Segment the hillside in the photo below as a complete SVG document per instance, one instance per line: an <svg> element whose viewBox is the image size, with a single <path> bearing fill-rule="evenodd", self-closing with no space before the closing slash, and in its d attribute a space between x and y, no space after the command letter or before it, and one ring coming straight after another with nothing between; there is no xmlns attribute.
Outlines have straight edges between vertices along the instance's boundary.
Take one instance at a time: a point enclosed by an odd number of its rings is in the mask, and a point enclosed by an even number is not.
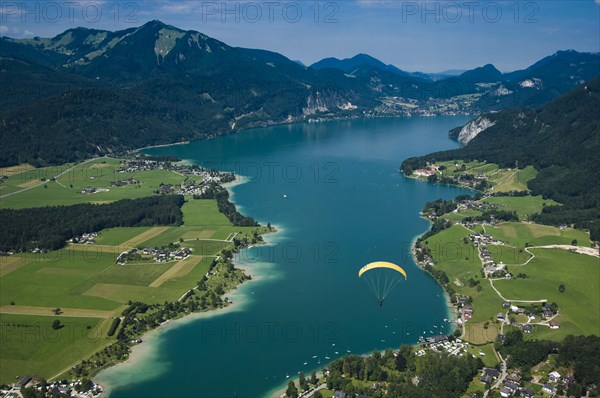
<svg viewBox="0 0 600 398"><path fill-rule="evenodd" d="M590 228L593 240L600 240L600 167L597 161L597 155L600 151L600 121L597 116L600 105L600 77L582 85L539 109L511 110L488 116L495 121L494 125L481 132L464 147L459 149L434 153L422 157L406 159L400 168L408 175L428 162L457 159L485 161L498 164L502 167L524 167L528 165L534 166L540 173L528 184L534 195L540 194L565 206L546 206L541 214L536 217L536 221L553 224L572 223L580 227Z"/></svg>
<svg viewBox="0 0 600 398"><path fill-rule="evenodd" d="M405 72L362 53L348 60L327 59L307 68L277 53L258 49L235 48L196 31L185 31L155 20L141 26L115 32L83 28L70 29L52 38L13 39L0 37L0 83L4 91L0 103L0 167L24 163L41 166L79 160L99 155L119 153L139 147L199 139L258 126L339 118L395 116L476 114L491 110L510 108L516 103L532 106L547 102L581 81L598 75L599 55L573 52L562 52L508 78L491 65L465 72L459 76L445 78ZM560 79L560 85L551 85L548 79Z"/></svg>

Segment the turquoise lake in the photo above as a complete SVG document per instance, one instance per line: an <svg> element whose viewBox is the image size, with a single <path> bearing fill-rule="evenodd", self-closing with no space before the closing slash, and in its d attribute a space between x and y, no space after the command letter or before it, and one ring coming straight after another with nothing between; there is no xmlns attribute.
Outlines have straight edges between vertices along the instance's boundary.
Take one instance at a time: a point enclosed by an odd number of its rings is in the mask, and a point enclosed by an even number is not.
<svg viewBox="0 0 600 398"><path fill-rule="evenodd" d="M443 290L429 275L417 268L410 255L411 242L428 228L428 222L418 216L425 202L441 198L452 198L467 191L454 187L429 184L405 178L399 172L400 163L408 157L456 147L457 143L448 138L448 130L469 121L469 117L433 117L421 118L373 119L290 125L256 129L189 144L150 149L146 153L156 155L173 155L191 162L247 176L248 181L233 188L234 201L242 213L252 216L262 224L269 222L282 229L279 233L265 236L270 245L246 250L237 256L238 264L254 275L256 280L245 284L228 296L235 302L233 309L213 316L176 323L153 338L151 351L132 365L119 365L101 373L97 380L111 387L111 398L153 397L258 397L270 395L302 371L308 374L349 351L359 354L416 343L419 336L452 332L453 326L444 320L449 314ZM408 280L399 284L380 307L366 283L357 277L360 266L379 260L401 264L408 273Z"/></svg>

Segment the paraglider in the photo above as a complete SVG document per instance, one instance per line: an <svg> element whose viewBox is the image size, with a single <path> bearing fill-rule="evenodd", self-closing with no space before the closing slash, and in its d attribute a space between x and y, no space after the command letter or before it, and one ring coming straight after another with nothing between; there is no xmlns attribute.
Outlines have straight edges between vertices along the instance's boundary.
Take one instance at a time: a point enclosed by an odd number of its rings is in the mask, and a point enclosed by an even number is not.
<svg viewBox="0 0 600 398"><path fill-rule="evenodd" d="M361 268L358 273L359 278L366 280L369 286L375 295L379 306L382 306L384 301L387 296L402 279L407 280L407 275L403 268L395 264L388 262L379 261L370 263Z"/></svg>

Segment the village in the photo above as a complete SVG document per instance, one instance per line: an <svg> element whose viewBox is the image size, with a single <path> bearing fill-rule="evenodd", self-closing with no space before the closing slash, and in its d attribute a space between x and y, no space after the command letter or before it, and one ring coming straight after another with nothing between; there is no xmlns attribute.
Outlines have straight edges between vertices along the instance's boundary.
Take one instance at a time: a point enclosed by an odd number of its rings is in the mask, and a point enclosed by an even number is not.
<svg viewBox="0 0 600 398"><path fill-rule="evenodd" d="M0 397L5 398L22 398L30 396L34 393L36 397L50 397L69 396L75 398L97 398L101 397L104 391L101 385L94 384L90 379L62 380L49 383L44 379L38 376L23 376L16 382L9 386L0 386Z"/></svg>
<svg viewBox="0 0 600 398"><path fill-rule="evenodd" d="M129 261L145 261L152 260L159 263L173 261L177 261L185 259L192 253L192 249L186 247L180 248L178 244L173 245L173 250L168 250L168 248L161 248L163 249L148 247L142 249L138 248L134 248L128 251L122 253L116 258L116 263L120 265L124 265Z"/></svg>
<svg viewBox="0 0 600 398"><path fill-rule="evenodd" d="M530 388L525 386L521 376L517 372L506 375L502 381L502 372L494 368L484 368L479 381L487 386L493 385L497 388L499 388L500 396L506 398L516 396L531 398L537 394ZM546 375L539 375L528 383L540 386L542 393L553 396L567 388L576 379L571 375L566 375L562 376L555 369ZM475 398L479 395L473 394L467 398Z"/></svg>

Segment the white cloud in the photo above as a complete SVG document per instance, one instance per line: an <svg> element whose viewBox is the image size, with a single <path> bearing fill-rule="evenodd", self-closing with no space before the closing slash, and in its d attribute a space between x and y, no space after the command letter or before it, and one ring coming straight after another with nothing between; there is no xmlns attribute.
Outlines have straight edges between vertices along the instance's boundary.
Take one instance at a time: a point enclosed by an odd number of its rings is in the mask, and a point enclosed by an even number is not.
<svg viewBox="0 0 600 398"><path fill-rule="evenodd" d="M9 28L3 25L0 25L0 34L4 34L9 32L10 30Z"/></svg>
<svg viewBox="0 0 600 398"><path fill-rule="evenodd" d="M23 32L23 36L28 37L33 37L34 35L34 33L33 32L29 30L26 30Z"/></svg>
<svg viewBox="0 0 600 398"><path fill-rule="evenodd" d="M159 8L161 12L169 14L186 14L194 12L198 7L198 2L183 1L181 2L164 2Z"/></svg>

